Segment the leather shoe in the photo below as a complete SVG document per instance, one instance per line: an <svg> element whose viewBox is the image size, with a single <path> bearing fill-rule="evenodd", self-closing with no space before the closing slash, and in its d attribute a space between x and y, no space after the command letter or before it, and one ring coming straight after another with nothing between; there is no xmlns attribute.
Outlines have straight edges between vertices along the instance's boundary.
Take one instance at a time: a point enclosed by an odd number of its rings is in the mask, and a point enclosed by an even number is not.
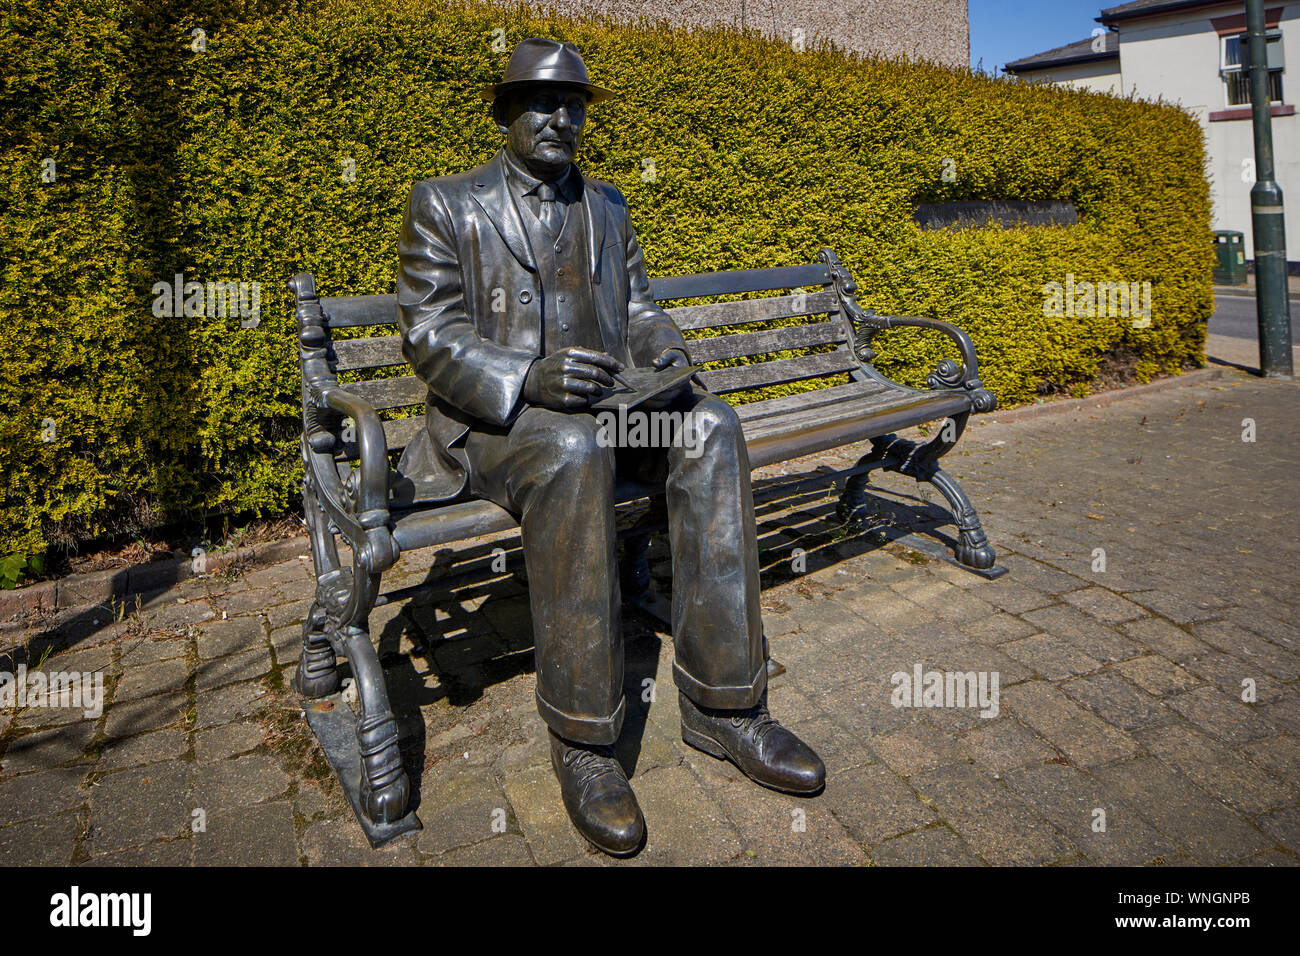
<svg viewBox="0 0 1300 956"><path fill-rule="evenodd" d="M729 760L751 779L768 788L796 795L812 795L824 789L825 766L816 753L793 733L779 724L768 712L766 689L758 704L745 710L720 710L697 705L679 690L682 737L685 743L717 758Z"/></svg>
<svg viewBox="0 0 1300 956"><path fill-rule="evenodd" d="M550 736L552 764L559 782L566 810L578 831L589 841L605 853L615 856L631 856L639 847L645 835L644 818L623 769L610 746L577 743L562 738L551 732Z"/></svg>

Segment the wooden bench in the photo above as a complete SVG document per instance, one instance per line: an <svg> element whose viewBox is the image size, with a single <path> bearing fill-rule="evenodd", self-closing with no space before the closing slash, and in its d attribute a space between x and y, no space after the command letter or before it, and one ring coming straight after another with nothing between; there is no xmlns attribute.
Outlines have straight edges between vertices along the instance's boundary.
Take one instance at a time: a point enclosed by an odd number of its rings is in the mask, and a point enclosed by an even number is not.
<svg viewBox="0 0 1300 956"><path fill-rule="evenodd" d="M865 440L873 444L848 477L838 506L841 518L854 521L867 509L865 490L871 470L885 468L934 485L951 505L958 535L953 557L974 570L992 569L995 557L965 492L936 463L959 439L970 413L992 411L996 400L980 383L976 354L969 336L954 325L926 318L881 316L858 305L855 282L830 249L822 249L815 264L654 279L653 293L687 336L691 362L707 366L700 376L707 388L726 397L785 383L811 383L812 390L737 405L754 468ZM423 406L427 386L412 374L339 384L337 374L406 367L399 335L336 339L334 330L397 324L396 296L318 297L313 277L303 272L289 282L296 299L303 406L304 505L318 584L316 600L305 624L296 687L305 697L324 698L338 690L337 657L349 659L361 705L353 742L349 707L308 708L308 716L334 762L367 834L375 846L419 825L407 808L409 785L401 764L396 725L367 621L373 607L409 596L414 587L380 595L381 576L404 552L513 528L515 518L493 503L466 496L451 503L422 504L419 480L397 471L397 455L425 425L423 415L381 421L378 411ZM941 331L954 341L962 360L941 360L922 391L892 382L873 368L872 335L898 325ZM649 586L645 526L638 526L624 543L622 577L625 600L663 614ZM661 500L663 489L621 482L618 501ZM899 438L894 432L938 420L945 425L925 444ZM691 305L693 299L781 291L787 294ZM350 567L339 561L338 537L351 548Z"/></svg>

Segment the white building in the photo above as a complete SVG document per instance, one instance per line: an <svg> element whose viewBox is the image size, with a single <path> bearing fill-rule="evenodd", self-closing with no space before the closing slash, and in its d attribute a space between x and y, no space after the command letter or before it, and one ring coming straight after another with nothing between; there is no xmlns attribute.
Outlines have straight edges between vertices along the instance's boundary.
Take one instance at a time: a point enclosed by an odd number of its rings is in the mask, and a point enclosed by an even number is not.
<svg viewBox="0 0 1300 956"><path fill-rule="evenodd" d="M1245 18L1243 2L1205 2L1201 0L1136 0L1101 11L1097 20L1108 32L1047 52L1008 63L1004 70L1034 82L1050 82L1107 93L1164 99L1179 104L1196 116L1206 133L1214 228L1244 232L1248 257L1253 255L1249 192L1254 180L1254 152L1249 85L1241 69L1241 54L1245 41ZM1300 271L1300 125L1294 105L1300 94L1300 76L1287 76L1286 63L1300 64L1300 1L1267 3L1265 13L1268 41L1276 176L1286 203L1286 244L1293 272Z"/></svg>
<svg viewBox="0 0 1300 956"><path fill-rule="evenodd" d="M1034 82L1049 83L1116 95L1121 93L1121 76L1118 34L1098 28L1098 35L1006 64L1004 70Z"/></svg>

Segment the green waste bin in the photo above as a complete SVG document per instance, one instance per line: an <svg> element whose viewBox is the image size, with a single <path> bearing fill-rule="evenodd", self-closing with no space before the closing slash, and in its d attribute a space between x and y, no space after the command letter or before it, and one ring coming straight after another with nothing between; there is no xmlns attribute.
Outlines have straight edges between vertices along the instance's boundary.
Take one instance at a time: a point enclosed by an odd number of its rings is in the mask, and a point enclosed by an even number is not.
<svg viewBox="0 0 1300 956"><path fill-rule="evenodd" d="M1243 285L1247 283L1247 269L1244 252L1244 237L1241 231L1217 230L1213 232L1217 258L1213 276L1214 283L1220 285Z"/></svg>

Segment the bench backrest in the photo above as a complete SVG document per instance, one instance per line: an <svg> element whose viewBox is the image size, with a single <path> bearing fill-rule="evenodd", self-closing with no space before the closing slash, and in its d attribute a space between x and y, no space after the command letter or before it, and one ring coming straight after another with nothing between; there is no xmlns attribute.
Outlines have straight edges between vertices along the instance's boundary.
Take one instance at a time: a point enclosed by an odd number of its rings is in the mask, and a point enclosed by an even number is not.
<svg viewBox="0 0 1300 956"><path fill-rule="evenodd" d="M742 403L753 389L800 382L802 391L843 383L845 374L858 368L832 278L832 267L839 267L832 253L826 262L795 266L720 272L653 279L652 294L684 332L692 362L706 366L700 377L710 390ZM424 406L426 385L407 369L399 334L342 338L330 334L326 353L331 370L344 376L344 387L382 411ZM327 332L395 325L397 320L396 295L320 297ZM423 415L385 421L385 434L390 452L402 450L423 425ZM757 292L786 292L766 297L692 304L693 300L749 294ZM349 382L350 374L383 369L395 374ZM339 457L353 457L355 447L341 448ZM817 290L792 294L788 290L810 288Z"/></svg>

